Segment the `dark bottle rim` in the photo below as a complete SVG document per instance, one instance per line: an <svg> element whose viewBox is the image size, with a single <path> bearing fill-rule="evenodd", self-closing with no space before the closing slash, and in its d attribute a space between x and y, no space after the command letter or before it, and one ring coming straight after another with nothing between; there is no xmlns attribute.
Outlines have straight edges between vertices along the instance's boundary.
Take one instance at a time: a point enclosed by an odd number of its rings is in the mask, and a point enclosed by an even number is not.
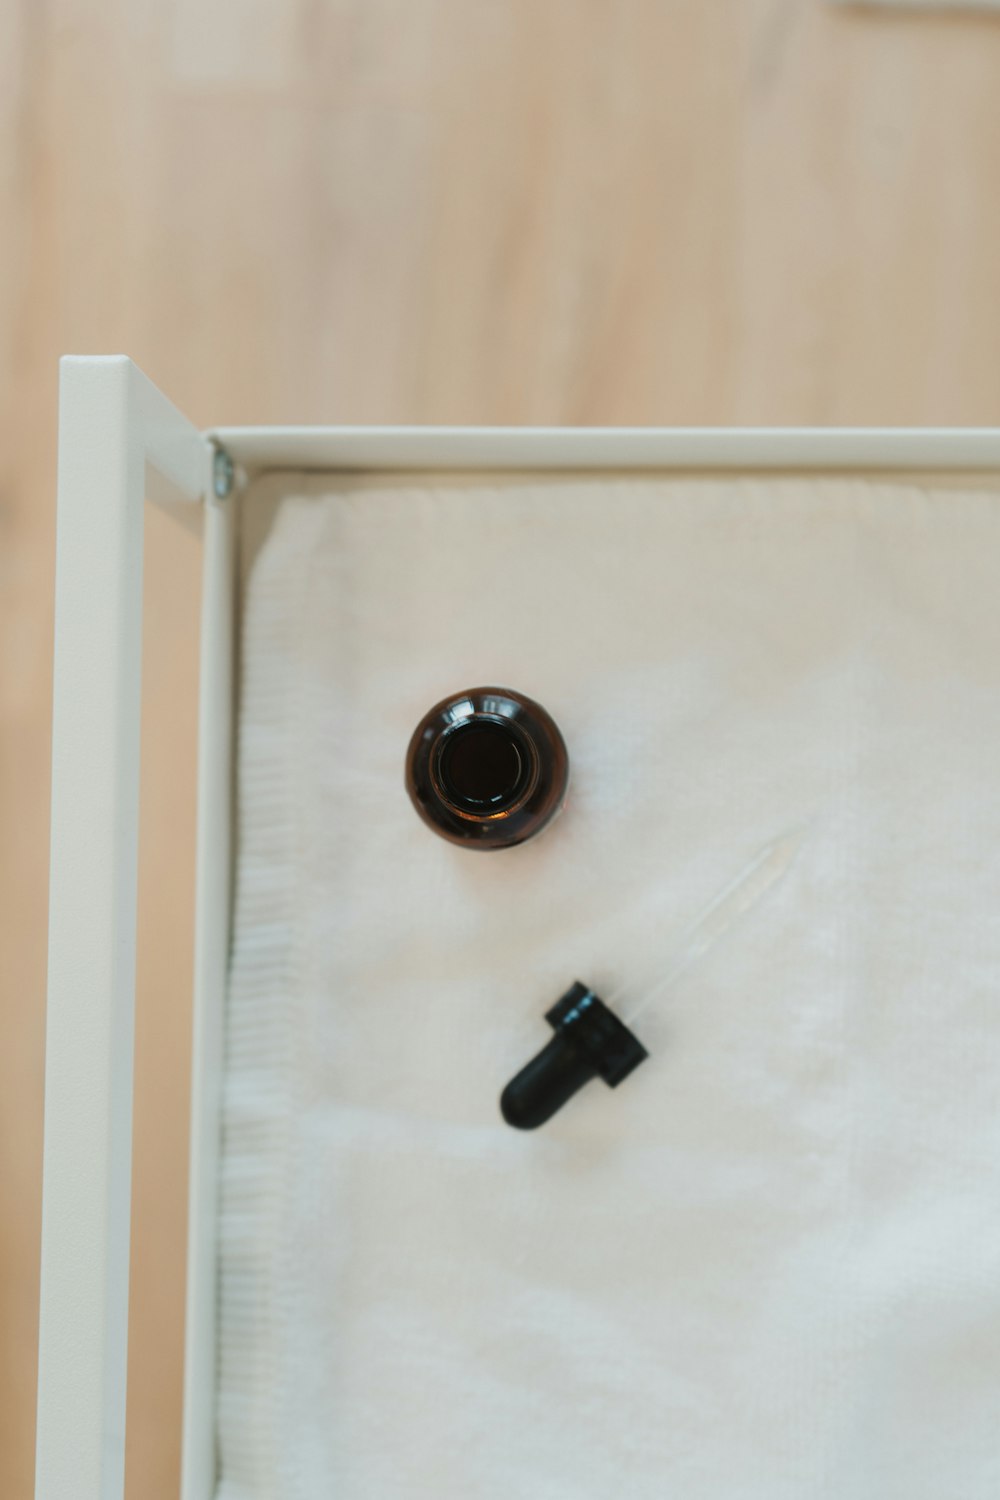
<svg viewBox="0 0 1000 1500"><path fill-rule="evenodd" d="M568 778L568 756L563 738L551 716L534 700L506 688L485 686L450 695L438 703L421 719L410 741L406 765L406 787L419 814L437 833L453 842L484 849L511 847L538 833L563 805Z"/></svg>

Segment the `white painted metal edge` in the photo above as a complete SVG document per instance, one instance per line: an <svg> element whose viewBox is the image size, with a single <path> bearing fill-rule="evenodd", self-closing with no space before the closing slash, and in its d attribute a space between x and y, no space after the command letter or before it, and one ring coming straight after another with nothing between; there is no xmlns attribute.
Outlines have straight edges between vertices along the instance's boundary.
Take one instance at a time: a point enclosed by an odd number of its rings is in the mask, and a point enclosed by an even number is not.
<svg viewBox="0 0 1000 1500"><path fill-rule="evenodd" d="M181 1500L211 1500L216 1481L217 1188L223 1065L225 996L230 936L235 646L234 639L236 495L227 500L206 499L200 663L195 963L194 985L182 1471Z"/></svg>
<svg viewBox="0 0 1000 1500"><path fill-rule="evenodd" d="M283 427L220 427L213 434L249 474L268 469L392 470L726 469L987 471L1000 468L1000 428L934 429L868 428L667 428Z"/></svg>
<svg viewBox="0 0 1000 1500"><path fill-rule="evenodd" d="M211 446L129 361L118 356L63 360L60 384L48 999L36 1475L36 1500L120 1500L124 1478L134 1009L142 600L143 502L147 490L182 513L197 514L210 481Z"/></svg>

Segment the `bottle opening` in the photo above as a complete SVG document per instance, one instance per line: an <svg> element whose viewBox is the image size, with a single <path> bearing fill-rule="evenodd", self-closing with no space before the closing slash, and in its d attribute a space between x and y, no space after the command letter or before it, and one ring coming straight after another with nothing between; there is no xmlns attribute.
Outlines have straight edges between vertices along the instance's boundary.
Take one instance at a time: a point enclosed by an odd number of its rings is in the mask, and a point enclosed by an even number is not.
<svg viewBox="0 0 1000 1500"><path fill-rule="evenodd" d="M550 715L534 700L505 688L489 685L472 688L440 700L420 720L409 741L405 771L407 791L418 814L438 835L469 849L491 850L512 847L539 833L559 811L565 798L569 768L565 742Z"/></svg>
<svg viewBox="0 0 1000 1500"><path fill-rule="evenodd" d="M505 724L480 719L456 726L445 738L441 746L438 773L443 792L454 805L471 812L498 812L515 800L522 789L527 776L526 761L514 730Z"/></svg>

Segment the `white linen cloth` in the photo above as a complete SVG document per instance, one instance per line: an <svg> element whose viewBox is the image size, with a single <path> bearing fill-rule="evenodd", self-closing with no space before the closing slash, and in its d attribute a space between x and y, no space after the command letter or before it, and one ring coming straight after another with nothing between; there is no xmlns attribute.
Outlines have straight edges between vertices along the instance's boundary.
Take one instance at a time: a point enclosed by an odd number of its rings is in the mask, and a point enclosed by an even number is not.
<svg viewBox="0 0 1000 1500"><path fill-rule="evenodd" d="M1000 1472L1000 502L994 493L846 479L275 477L246 497L248 532L261 534L243 599L236 911L228 1028L221 1225L220 1495L225 1500L449 1500L997 1500ZM402 787L407 737L425 709L450 690L495 682L536 696L561 724L572 759L572 797L557 823L526 846L490 855L450 847L419 822ZM498 1115L500 1088L550 1036L542 1014L576 978L636 1002L699 911L776 836L806 826L797 862L742 923L636 1023L652 1057L615 1092L595 1080L540 1132L517 1134Z"/></svg>

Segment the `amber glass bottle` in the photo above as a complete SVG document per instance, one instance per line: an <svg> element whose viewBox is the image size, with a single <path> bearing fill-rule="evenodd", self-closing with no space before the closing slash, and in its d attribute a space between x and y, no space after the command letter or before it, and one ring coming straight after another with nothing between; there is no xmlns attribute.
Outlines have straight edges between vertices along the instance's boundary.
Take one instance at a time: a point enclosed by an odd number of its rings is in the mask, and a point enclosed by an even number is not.
<svg viewBox="0 0 1000 1500"><path fill-rule="evenodd" d="M414 731L406 758L406 785L414 805L427 824L445 838L472 849L499 849L522 843L545 827L563 805L568 779L568 754L561 734L551 716L534 700L505 688L481 687L448 696L430 709Z"/></svg>

